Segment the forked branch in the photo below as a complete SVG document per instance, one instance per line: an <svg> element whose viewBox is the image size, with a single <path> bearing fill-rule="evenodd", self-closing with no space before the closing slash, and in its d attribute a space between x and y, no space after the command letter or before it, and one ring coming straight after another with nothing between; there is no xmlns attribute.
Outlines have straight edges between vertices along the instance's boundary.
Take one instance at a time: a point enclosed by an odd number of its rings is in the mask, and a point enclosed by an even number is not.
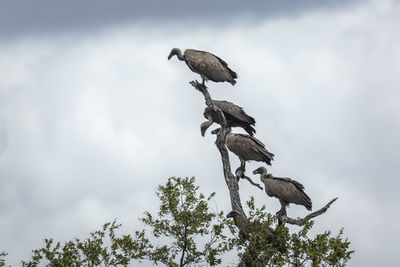
<svg viewBox="0 0 400 267"><path fill-rule="evenodd" d="M247 218L243 210L241 203L238 183L235 176L232 173L229 159L229 155L227 149L225 145L225 138L229 130L225 117L223 113L217 106L213 104L212 99L206 87L197 81L191 81L190 84L203 94L205 98L206 104L208 107L218 114L222 122L221 129L217 135L216 145L221 155L223 165L224 177L229 190L231 202L232 210L236 210L244 220Z"/></svg>
<svg viewBox="0 0 400 267"><path fill-rule="evenodd" d="M337 197L333 199L323 207L320 209L316 211L309 214L303 218L299 218L295 219L291 218L286 215L278 215L278 218L279 222L285 222L290 224L302 226L307 221L322 214L326 212L333 202L334 202L338 199Z"/></svg>
<svg viewBox="0 0 400 267"><path fill-rule="evenodd" d="M263 190L263 187L260 186L260 184L253 182L251 178L245 175L244 174L241 178L248 180L250 183L251 184L257 187L262 190Z"/></svg>

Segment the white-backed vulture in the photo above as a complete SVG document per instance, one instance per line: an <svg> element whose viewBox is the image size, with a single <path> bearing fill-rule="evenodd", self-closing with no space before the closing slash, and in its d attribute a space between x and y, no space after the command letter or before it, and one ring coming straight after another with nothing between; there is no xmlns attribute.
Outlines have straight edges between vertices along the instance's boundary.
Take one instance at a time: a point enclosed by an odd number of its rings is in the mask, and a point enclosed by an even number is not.
<svg viewBox="0 0 400 267"><path fill-rule="evenodd" d="M260 167L252 172L255 174L261 174L260 177L265 186L265 190L268 196L278 198L281 204L281 210L277 212L282 215L286 215L286 207L291 203L304 206L308 210L312 210L312 202L308 195L304 191L304 186L300 183L292 179L288 178L275 177L271 174L267 174L267 169L264 167Z"/></svg>
<svg viewBox="0 0 400 267"><path fill-rule="evenodd" d="M255 122L254 118L250 116L245 113L242 107L238 106L233 103L227 101L217 100L213 100L213 104L217 106L223 113L225 117L228 127L242 127L249 135L253 136L256 131L251 125L255 126ZM202 136L204 136L207 129L215 122L221 124L222 122L219 117L217 113L212 110L208 107L206 107L203 114L208 121L202 123L200 127Z"/></svg>
<svg viewBox="0 0 400 267"><path fill-rule="evenodd" d="M197 73L201 76L202 80L202 85L205 86L205 81L210 80L216 82L230 82L233 86L236 82L237 75L234 71L230 69L225 61L218 57L208 52L191 49L185 49L183 56L180 48L173 48L169 54L168 59L176 55L180 61L185 61L188 66L193 72Z"/></svg>
<svg viewBox="0 0 400 267"><path fill-rule="evenodd" d="M239 229L239 234L240 238L244 239L248 239L251 232L249 228L248 223L246 219L241 217L239 212L235 210L233 210L226 215L227 218L231 218L233 219L235 224Z"/></svg>
<svg viewBox="0 0 400 267"><path fill-rule="evenodd" d="M243 177L245 170L245 165L246 161L253 161L264 162L268 165L271 165L271 161L273 160L274 154L268 151L265 146L261 141L254 137L246 134L232 133L230 132L226 134L225 143L228 149L233 153L238 156L241 163L240 167L236 168L236 176L239 178ZM220 128L212 131L213 135L219 132Z"/></svg>
<svg viewBox="0 0 400 267"><path fill-rule="evenodd" d="M231 218L234 220L234 224L239 228L239 237L244 240L246 240L252 237L252 232L257 234L262 233L264 238L272 245L282 253L287 252L286 243L282 242L276 238L276 234L274 230L264 222L258 220L250 221L248 219L241 217L240 212L233 210L226 215L227 218ZM254 266L252 265L245 265L248 266Z"/></svg>

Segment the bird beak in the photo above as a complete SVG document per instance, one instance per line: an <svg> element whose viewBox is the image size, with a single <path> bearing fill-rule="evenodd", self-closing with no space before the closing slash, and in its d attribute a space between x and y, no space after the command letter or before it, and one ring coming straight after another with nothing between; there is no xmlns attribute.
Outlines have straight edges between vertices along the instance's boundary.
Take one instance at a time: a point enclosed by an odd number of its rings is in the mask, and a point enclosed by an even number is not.
<svg viewBox="0 0 400 267"><path fill-rule="evenodd" d="M201 131L201 135L204 137L206 131L213 123L213 121L211 117L208 117L209 120L202 123L200 127Z"/></svg>
<svg viewBox="0 0 400 267"><path fill-rule="evenodd" d="M260 172L259 173L260 169L259 168L253 171L254 176L255 174L259 174Z"/></svg>
<svg viewBox="0 0 400 267"><path fill-rule="evenodd" d="M172 59L170 58L175 54L171 52L168 57L168 60Z"/></svg>
<svg viewBox="0 0 400 267"><path fill-rule="evenodd" d="M204 138L206 130L209 128L208 122L203 122L205 123L202 123L200 127L201 131L201 134Z"/></svg>
<svg viewBox="0 0 400 267"><path fill-rule="evenodd" d="M206 133L207 128L203 127L201 127L201 134L203 138L205 135L205 131Z"/></svg>

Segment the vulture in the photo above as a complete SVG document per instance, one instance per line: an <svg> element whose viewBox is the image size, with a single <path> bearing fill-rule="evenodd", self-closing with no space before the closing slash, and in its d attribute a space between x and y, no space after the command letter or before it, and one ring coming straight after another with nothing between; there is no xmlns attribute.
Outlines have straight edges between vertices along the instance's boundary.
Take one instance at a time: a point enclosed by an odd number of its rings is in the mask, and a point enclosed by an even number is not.
<svg viewBox="0 0 400 267"><path fill-rule="evenodd" d="M262 233L264 238L277 249L282 253L286 252L287 250L284 243L276 238L275 231L269 226L265 225L265 223L259 223L261 222L256 220L254 221L249 221L248 219L241 217L240 212L233 210L226 215L227 218L232 218L235 224L239 229L239 236L242 240L246 240L252 237L252 232L257 233L257 234ZM254 266L250 264L245 266Z"/></svg>
<svg viewBox="0 0 400 267"><path fill-rule="evenodd" d="M238 211L234 210L233 210L226 215L227 218L231 218L233 219L235 224L239 229L239 234L240 238L244 239L248 239L250 237L251 233L251 232L248 225L247 219L241 217L240 213Z"/></svg>
<svg viewBox="0 0 400 267"><path fill-rule="evenodd" d="M185 49L183 56L180 48L173 48L170 53L168 57L169 61L175 54L180 61L185 61L188 66L193 72L197 73L201 76L202 80L202 85L205 86L205 81L210 80L216 82L228 82L234 85L238 76L234 71L230 69L225 61L218 57L208 52L191 49Z"/></svg>
<svg viewBox="0 0 400 267"><path fill-rule="evenodd" d="M265 186L265 190L268 196L278 198L281 204L281 210L276 214L286 215L286 207L291 203L304 206L308 210L312 211L312 202L308 195L304 191L304 186L300 183L292 179L288 178L275 177L271 174L267 174L267 169L263 167L259 167L259 168L253 171L253 174L261 174L260 177Z"/></svg>
<svg viewBox="0 0 400 267"><path fill-rule="evenodd" d="M241 163L240 167L236 169L236 175L238 178L243 177L245 170L245 165L246 161L255 161L264 162L268 165L271 165L271 161L273 160L274 154L268 151L265 146L261 141L254 137L246 134L241 134L228 132L226 136L225 141L226 146L230 151L238 156ZM211 132L215 134L219 132L220 128L219 128Z"/></svg>
<svg viewBox="0 0 400 267"><path fill-rule="evenodd" d="M227 123L229 127L242 127L249 135L253 136L256 131L252 126L256 125L255 124L255 119L245 113L242 107L238 106L233 103L226 101L217 100L213 100L213 104L217 106L223 113L225 117ZM212 110L208 107L206 107L203 114L208 121L202 123L200 127L202 136L204 136L207 129L215 122L221 124L222 122L219 117L217 113Z"/></svg>

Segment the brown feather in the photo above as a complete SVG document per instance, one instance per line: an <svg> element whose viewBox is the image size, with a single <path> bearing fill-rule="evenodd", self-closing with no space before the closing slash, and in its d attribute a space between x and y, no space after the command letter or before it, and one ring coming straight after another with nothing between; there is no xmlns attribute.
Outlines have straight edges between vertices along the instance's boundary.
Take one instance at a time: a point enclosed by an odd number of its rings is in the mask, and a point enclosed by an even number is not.
<svg viewBox="0 0 400 267"><path fill-rule="evenodd" d="M244 129L249 135L253 136L256 131L251 125L255 125L255 119L245 113L242 107L238 106L233 103L226 101L217 100L213 100L213 104L215 104L224 114L227 123L229 127L240 127ZM219 124L223 123L217 113L213 111L208 107L206 107L203 114L205 118L209 119L210 115L213 121Z"/></svg>
<svg viewBox="0 0 400 267"><path fill-rule="evenodd" d="M266 175L264 172L261 176L261 179L265 186L265 191L269 196L278 198L283 204L287 204L292 203L303 206L310 210L312 209L312 202L308 195L303 191L305 187L298 182L289 178L283 178L275 177L270 174Z"/></svg>
<svg viewBox="0 0 400 267"><path fill-rule="evenodd" d="M231 102L220 100L213 100L213 103L225 113L230 115L236 119L240 121L246 122L251 125L255 125L255 121L254 118L246 114L243 108Z"/></svg>
<svg viewBox="0 0 400 267"><path fill-rule="evenodd" d="M218 57L208 52L195 50L191 49L186 49L184 53L185 62L193 72L200 74L204 80L211 80L215 82L223 82L227 81L233 85L236 83L237 74L229 68L227 63Z"/></svg>
<svg viewBox="0 0 400 267"><path fill-rule="evenodd" d="M271 166L272 159L273 161L274 154L269 152L265 147L263 143L254 137L244 134L228 133L225 140L227 146L229 150L238 156L241 161L251 161L251 160L255 161L264 162Z"/></svg>

